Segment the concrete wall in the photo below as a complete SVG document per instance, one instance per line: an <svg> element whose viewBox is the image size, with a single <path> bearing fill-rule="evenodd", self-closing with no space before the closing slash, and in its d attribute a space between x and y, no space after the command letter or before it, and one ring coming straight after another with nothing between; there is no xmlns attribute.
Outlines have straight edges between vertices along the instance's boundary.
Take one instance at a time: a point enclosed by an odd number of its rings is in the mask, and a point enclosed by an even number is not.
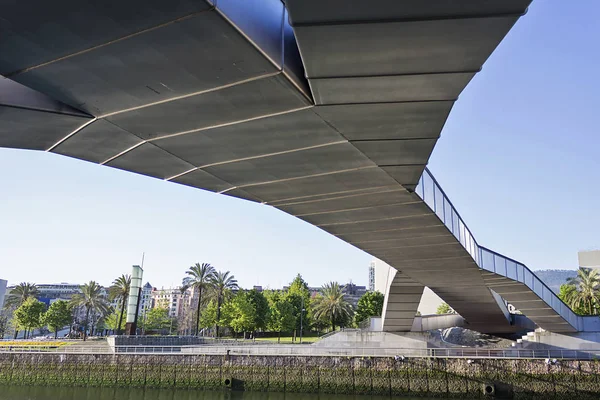
<svg viewBox="0 0 600 400"><path fill-rule="evenodd" d="M388 264L378 259L373 259L375 267L375 289L385 295L395 275L395 270ZM443 303L443 300L430 289L425 287L420 303L417 310L423 315L428 315L435 314L438 306Z"/></svg>
<svg viewBox="0 0 600 400"><path fill-rule="evenodd" d="M581 350L600 350L600 332L581 332L570 334L562 334L549 332L543 331L545 332L536 332L529 340L533 343L543 345L544 348L555 348Z"/></svg>
<svg viewBox="0 0 600 400"><path fill-rule="evenodd" d="M387 348L410 349L426 349L430 334L417 332L398 333L380 332L374 332L358 330L348 330L339 332L316 342L311 346L332 348L337 347L370 348Z"/></svg>
<svg viewBox="0 0 600 400"><path fill-rule="evenodd" d="M232 390L311 393L327 393L421 397L482 398L485 385L493 385L497 394L505 398L532 399L595 399L600 395L599 375L600 363L587 361L562 361L555 365L547 365L543 360L479 359L470 364L466 359L412 358L397 360L393 357L317 357L263 356L140 355L70 354L28 354L0 353L0 386L63 386L192 389L177 395L182 399L188 392L198 399L198 389L224 389L228 381Z"/></svg>

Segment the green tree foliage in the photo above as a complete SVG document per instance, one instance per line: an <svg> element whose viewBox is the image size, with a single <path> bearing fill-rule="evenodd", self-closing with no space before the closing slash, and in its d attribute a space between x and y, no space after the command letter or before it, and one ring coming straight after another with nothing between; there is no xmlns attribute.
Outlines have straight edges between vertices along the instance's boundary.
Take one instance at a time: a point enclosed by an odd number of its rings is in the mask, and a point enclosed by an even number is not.
<svg viewBox="0 0 600 400"><path fill-rule="evenodd" d="M71 300L72 305L76 307L83 307L86 311L86 315L84 323L84 333L83 338L85 342L90 322L90 314L102 316L108 314L110 308L105 297L101 286L94 281L85 284L80 287L81 293L75 294Z"/></svg>
<svg viewBox="0 0 600 400"><path fill-rule="evenodd" d="M292 304L294 311L293 313L296 323L295 329L299 331L301 323L304 331L310 328L310 322L312 318L312 312L310 298L311 297L309 287L306 281L302 278L301 274L297 274L287 290L286 295L287 300ZM303 307L305 311L302 312Z"/></svg>
<svg viewBox="0 0 600 400"><path fill-rule="evenodd" d="M144 324L144 330L149 331L171 330L174 328L173 324L175 323L171 317L169 316L169 312L167 308L153 308L147 312Z"/></svg>
<svg viewBox="0 0 600 400"><path fill-rule="evenodd" d="M66 301L61 300L57 300L51 304L47 311L43 315L42 320L42 324L47 326L49 330L55 333L55 338L57 338L58 331L71 323L73 319L72 316L72 306Z"/></svg>
<svg viewBox="0 0 600 400"><path fill-rule="evenodd" d="M131 275L122 275L114 280L109 290L109 298L112 300L116 300L120 306L120 311L118 320L115 325L117 330L117 334L122 334L122 327L124 327L123 321L123 317L128 298L131 285Z"/></svg>
<svg viewBox="0 0 600 400"><path fill-rule="evenodd" d="M318 318L314 312L311 320L311 324L312 328L316 330L319 334L325 330L330 327L330 322L329 317L325 314L319 314ZM323 297L321 294L317 294L316 296L311 299L311 306L314 311L317 305L321 302Z"/></svg>
<svg viewBox="0 0 600 400"><path fill-rule="evenodd" d="M22 282L11 289L11 290L5 300L5 307L18 307L24 303L28 298L36 298L38 293L37 287L34 283Z"/></svg>
<svg viewBox="0 0 600 400"><path fill-rule="evenodd" d="M357 304L357 308L355 316L355 320L356 324L366 321L369 317L377 317L381 316L383 307L384 299L384 295L377 291L365 293L359 300Z"/></svg>
<svg viewBox="0 0 600 400"><path fill-rule="evenodd" d="M456 314L455 310L452 309L448 304L444 302L437 307L436 314Z"/></svg>
<svg viewBox="0 0 600 400"><path fill-rule="evenodd" d="M46 309L46 305L33 297L28 297L15 311L14 316L18 326L25 329L26 331L43 326L42 317Z"/></svg>
<svg viewBox="0 0 600 400"><path fill-rule="evenodd" d="M271 331L278 332L278 341L280 343L281 333L290 331L294 329L296 325L296 322L294 314L294 308L289 299L277 291L267 293L266 298L267 296L270 311L268 317L267 328Z"/></svg>
<svg viewBox="0 0 600 400"><path fill-rule="evenodd" d="M252 305L254 309L255 313L254 330L265 330L267 326L269 314L269 304L264 294L253 289L247 292L248 300Z"/></svg>
<svg viewBox="0 0 600 400"><path fill-rule="evenodd" d="M205 328L203 329L211 328L217 325L217 304L215 300L210 300L205 308L203 313L201 314L200 321L200 328Z"/></svg>
<svg viewBox="0 0 600 400"><path fill-rule="evenodd" d="M120 311L115 310L106 316L104 323L105 328L110 330L114 332L119 332L124 330L126 324L126 320L120 317ZM140 322L140 328L142 325Z"/></svg>
<svg viewBox="0 0 600 400"><path fill-rule="evenodd" d="M183 280L182 290L186 290L189 288L193 288L198 295L195 324L195 331L196 337L199 333L201 316L201 308L203 305L203 295L209 287L211 282L214 280L216 272L214 267L213 267L208 263L197 263L190 267L186 273L187 275Z"/></svg>
<svg viewBox="0 0 600 400"><path fill-rule="evenodd" d="M229 301L222 306L222 315L219 324L230 327L236 333L248 332L256 330L256 310L251 300L249 292L243 291L238 291L238 293Z"/></svg>
<svg viewBox="0 0 600 400"><path fill-rule="evenodd" d="M337 326L345 326L350 322L354 313L351 305L345 300L344 295L340 286L337 282L330 282L322 287L320 296L315 303L314 315L317 319L326 316L329 320L330 325L334 331Z"/></svg>
<svg viewBox="0 0 600 400"><path fill-rule="evenodd" d="M597 315L600 310L600 275L596 269L590 269L580 268L577 273L577 277L568 279L567 283L576 288L574 290L567 288L568 294L566 294L566 303L575 311L579 311L584 315Z"/></svg>
<svg viewBox="0 0 600 400"><path fill-rule="evenodd" d="M230 275L230 271L222 272L218 271L211 277L210 282L212 292L213 296L216 300L217 310L215 330L216 332L216 337L219 337L219 322L221 319L221 308L225 301L230 295L233 290L239 289L237 281L233 275Z"/></svg>

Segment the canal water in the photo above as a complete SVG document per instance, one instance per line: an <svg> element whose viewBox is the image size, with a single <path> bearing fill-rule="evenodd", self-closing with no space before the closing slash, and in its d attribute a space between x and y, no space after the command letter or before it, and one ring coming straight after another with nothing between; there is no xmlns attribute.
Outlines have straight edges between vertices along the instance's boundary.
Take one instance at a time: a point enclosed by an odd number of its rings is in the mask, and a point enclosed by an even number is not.
<svg viewBox="0 0 600 400"><path fill-rule="evenodd" d="M0 386L0 400L383 400L391 397L379 396L369 396L326 394L273 393L259 392L213 391L183 390L147 389L105 388L58 387L19 386ZM426 400L428 399L419 396L419 400ZM408 400L414 398L402 398Z"/></svg>

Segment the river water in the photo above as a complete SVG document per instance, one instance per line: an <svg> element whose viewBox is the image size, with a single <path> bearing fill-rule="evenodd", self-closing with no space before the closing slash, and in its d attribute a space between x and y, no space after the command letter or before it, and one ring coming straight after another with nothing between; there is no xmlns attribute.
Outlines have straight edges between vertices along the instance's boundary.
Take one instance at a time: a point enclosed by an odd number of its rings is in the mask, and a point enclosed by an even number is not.
<svg viewBox="0 0 600 400"><path fill-rule="evenodd" d="M0 386L0 400L385 400L391 397L349 395L317 394L277 393L253 392L218 391L180 390L148 389L101 388L61 387L18 386ZM426 400L428 399L419 396L419 400Z"/></svg>

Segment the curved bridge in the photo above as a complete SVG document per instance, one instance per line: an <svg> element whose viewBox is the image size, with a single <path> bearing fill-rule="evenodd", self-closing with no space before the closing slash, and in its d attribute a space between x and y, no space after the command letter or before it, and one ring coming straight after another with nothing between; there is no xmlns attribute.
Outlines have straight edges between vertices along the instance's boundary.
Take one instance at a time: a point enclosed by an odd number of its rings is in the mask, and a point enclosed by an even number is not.
<svg viewBox="0 0 600 400"><path fill-rule="evenodd" d="M410 330L423 285L430 287L460 313L470 327L485 332L511 332L515 330L501 296L514 304L541 327L562 332L586 329L585 323L565 306L523 265L479 247L428 172L422 174L451 108L467 84L529 5L530 0L380 0L365 1L331 0L255 0L174 1L108 0L100 2L23 0L2 6L0 25L0 76L0 142L0 146L47 151L270 205L306 221L391 264L398 272L389 289L384 329L400 331Z"/></svg>

